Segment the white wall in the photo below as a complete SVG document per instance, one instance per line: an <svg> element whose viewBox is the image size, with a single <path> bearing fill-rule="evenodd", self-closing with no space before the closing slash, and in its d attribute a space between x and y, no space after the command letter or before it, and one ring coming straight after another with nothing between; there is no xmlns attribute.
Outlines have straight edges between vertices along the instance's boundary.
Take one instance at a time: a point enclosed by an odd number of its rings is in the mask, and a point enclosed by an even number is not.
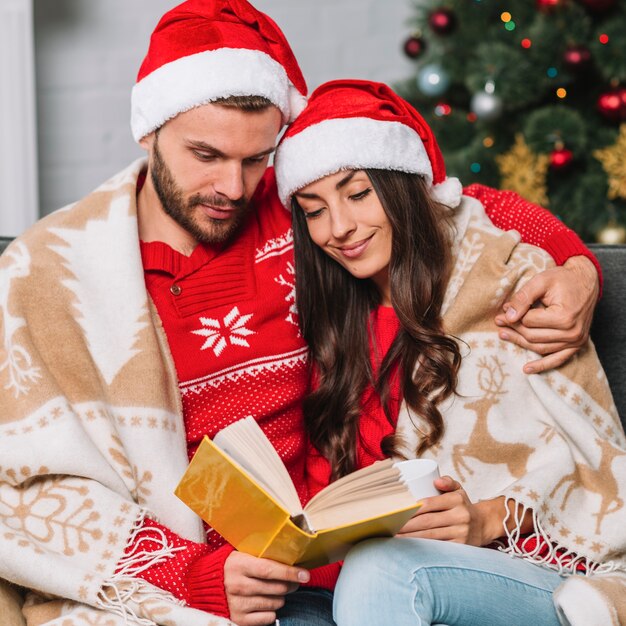
<svg viewBox="0 0 626 626"><path fill-rule="evenodd" d="M2 194L0 205L0 236L15 236L32 224L38 215L37 168L35 108L35 81L34 77L32 0L0 0L0 187Z"/></svg>
<svg viewBox="0 0 626 626"><path fill-rule="evenodd" d="M147 47L150 34L163 12L179 3L175 0L35 0L35 29L41 213L45 214L84 195L141 153L131 138L129 128L129 94ZM411 0L256 0L255 5L272 16L285 32L300 62L310 89L329 79L344 77L364 78L392 82L409 76L413 68L402 53L402 44L409 31L406 21L413 11Z"/></svg>

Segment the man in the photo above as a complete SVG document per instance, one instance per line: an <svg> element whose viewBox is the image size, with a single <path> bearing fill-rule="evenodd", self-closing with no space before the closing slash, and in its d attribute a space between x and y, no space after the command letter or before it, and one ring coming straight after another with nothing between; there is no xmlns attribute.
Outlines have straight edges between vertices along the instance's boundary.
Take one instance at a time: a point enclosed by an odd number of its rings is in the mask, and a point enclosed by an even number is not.
<svg viewBox="0 0 626 626"><path fill-rule="evenodd" d="M303 500L306 496L301 403L308 387L307 350L298 332L294 295L290 217L277 200L272 172L265 170L279 131L303 106L307 88L289 46L275 23L243 0L189 0L166 14L157 27L133 92L131 125L135 139L148 151L148 163L136 162L81 201L40 221L0 257L3 350L0 354L0 534L0 576L33 590L24 609L30 626L63 619L65 623L117 623L209 625L228 617L242 626L272 623L278 616L282 624L331 624L330 593L336 573L333 568L311 572L236 552L173 496L173 490L200 440L242 416L253 415L271 439L288 468ZM481 200L488 208L526 210L519 223L545 223L546 217L516 197L504 205L501 197ZM571 242L571 234L555 222L543 243ZM572 282L547 279L559 307ZM521 317L530 303L512 305ZM574 257L583 276L587 260ZM561 269L562 275L580 271Z"/></svg>

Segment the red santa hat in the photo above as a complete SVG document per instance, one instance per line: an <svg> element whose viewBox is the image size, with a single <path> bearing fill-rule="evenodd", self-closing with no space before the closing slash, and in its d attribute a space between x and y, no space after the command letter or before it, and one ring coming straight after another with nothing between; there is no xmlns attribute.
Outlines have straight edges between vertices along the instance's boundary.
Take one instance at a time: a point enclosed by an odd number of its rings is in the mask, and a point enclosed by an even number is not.
<svg viewBox="0 0 626 626"><path fill-rule="evenodd" d="M137 141L180 113L217 99L232 96L264 96L279 108L286 123L292 121L306 104L307 87L295 57L284 35L274 21L244 0L187 0L164 15L152 35L148 53L139 71L136 83L132 90L131 109L131 130Z"/></svg>
<svg viewBox="0 0 626 626"><path fill-rule="evenodd" d="M347 169L376 169L395 170L422 175L429 181L434 199L455 208L461 201L462 187L458 179L446 177L445 166L441 152L430 127L416 110L384 84L358 80L336 80L324 84L313 92L306 108L287 130L277 150L275 161L275 169L280 199L287 207L294 192L326 175Z"/></svg>

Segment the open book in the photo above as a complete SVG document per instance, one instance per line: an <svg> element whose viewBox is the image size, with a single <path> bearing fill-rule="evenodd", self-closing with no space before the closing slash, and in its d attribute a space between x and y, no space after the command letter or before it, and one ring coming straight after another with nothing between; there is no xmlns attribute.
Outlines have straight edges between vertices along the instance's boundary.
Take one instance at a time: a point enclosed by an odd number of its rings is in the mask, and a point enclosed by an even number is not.
<svg viewBox="0 0 626 626"><path fill-rule="evenodd" d="M378 536L393 536L410 519L420 506L403 481L400 473L391 460L381 461L343 477L322 490L303 507L287 470L278 454L255 420L249 416L232 424L220 431L212 442L206 435L175 491L176 495L239 551L289 564L297 563L307 567L315 567L342 559L352 545L363 539Z"/></svg>

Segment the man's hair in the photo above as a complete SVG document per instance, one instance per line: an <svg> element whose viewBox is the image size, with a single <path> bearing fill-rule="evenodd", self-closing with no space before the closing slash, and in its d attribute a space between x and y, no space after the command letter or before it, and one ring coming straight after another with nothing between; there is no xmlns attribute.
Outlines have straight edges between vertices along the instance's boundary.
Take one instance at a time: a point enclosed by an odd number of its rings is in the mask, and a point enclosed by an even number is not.
<svg viewBox="0 0 626 626"><path fill-rule="evenodd" d="M247 96L230 96L214 100L213 103L223 106L239 109L246 112L252 112L263 111L271 106L275 106L270 100L263 96L253 95Z"/></svg>
<svg viewBox="0 0 626 626"><path fill-rule="evenodd" d="M258 112L263 111L272 106L275 106L270 100L262 96L253 95L249 96L229 96L224 98L220 98L212 101L210 103L241 110L245 112ZM155 129L155 134L158 135L163 126L163 125Z"/></svg>
<svg viewBox="0 0 626 626"><path fill-rule="evenodd" d="M432 199L426 182L418 175L394 171L367 169L367 173L391 225L392 233L392 254L389 267L392 303L400 322L400 330L376 373L370 364L370 314L382 301L373 281L357 279L311 241L305 216L294 195L292 199L293 236L296 265L296 298L302 335L309 345L318 385L304 401L305 423L310 440L330 463L333 479L348 474L357 467L356 449L363 394L368 385L372 385L380 398L383 409L391 425L395 424L391 409L390 385L394 375L398 375L403 397L412 413L423 420L427 429L415 452L417 456L437 443L443 437L444 423L437 405L455 391L461 356L455 340L445 334L441 316L441 308L452 264L450 211ZM396 453L400 443L393 435L381 441L381 450L388 455Z"/></svg>

